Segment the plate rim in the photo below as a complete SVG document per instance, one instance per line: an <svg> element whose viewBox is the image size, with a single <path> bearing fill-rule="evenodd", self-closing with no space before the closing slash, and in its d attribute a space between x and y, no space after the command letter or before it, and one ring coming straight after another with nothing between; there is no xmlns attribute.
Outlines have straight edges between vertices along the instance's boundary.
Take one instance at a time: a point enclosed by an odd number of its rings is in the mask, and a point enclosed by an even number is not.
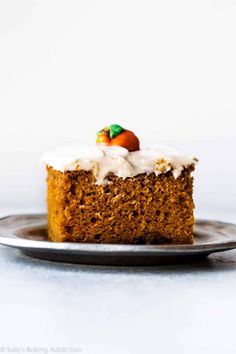
<svg viewBox="0 0 236 354"><path fill-rule="evenodd" d="M199 245L195 244L187 245L146 245L124 244L108 244L61 242L56 242L26 239L13 234L13 228L9 230L5 227L1 225L1 221L16 217L26 218L33 217L46 218L46 213L24 213L22 214L11 214L0 218L0 244L6 246L22 250L36 252L44 252L49 251L55 253L66 253L68 252L76 254L80 253L82 255L95 254L100 255L111 255L115 256L118 255L135 256L144 255L155 256L173 255L182 255L186 252L186 255L195 254L200 254L217 252L230 250L236 248L236 224L215 220L196 218L195 223L207 222L211 224L216 223L231 226L235 228L235 241L231 240L227 241ZM37 225L36 220L33 224ZM12 234L15 236L10 236L9 233ZM3 231L6 235L2 235Z"/></svg>

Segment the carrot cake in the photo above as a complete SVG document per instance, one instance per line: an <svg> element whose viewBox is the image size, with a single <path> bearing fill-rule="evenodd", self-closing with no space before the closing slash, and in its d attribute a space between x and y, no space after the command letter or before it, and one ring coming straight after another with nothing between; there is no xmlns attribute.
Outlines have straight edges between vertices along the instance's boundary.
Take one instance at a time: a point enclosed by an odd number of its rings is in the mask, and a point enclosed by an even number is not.
<svg viewBox="0 0 236 354"><path fill-rule="evenodd" d="M92 146L77 145L60 148L52 152L48 152L43 155L42 160L46 165L48 174L47 182L48 224L48 236L50 241L61 242L112 243L127 244L160 244L164 243L179 244L189 244L193 243L194 205L192 196L193 188L193 179L192 174L197 160L193 157L184 155L169 146L157 146L152 148L140 149L139 140L134 133L114 124L101 130L97 134L97 143Z"/></svg>

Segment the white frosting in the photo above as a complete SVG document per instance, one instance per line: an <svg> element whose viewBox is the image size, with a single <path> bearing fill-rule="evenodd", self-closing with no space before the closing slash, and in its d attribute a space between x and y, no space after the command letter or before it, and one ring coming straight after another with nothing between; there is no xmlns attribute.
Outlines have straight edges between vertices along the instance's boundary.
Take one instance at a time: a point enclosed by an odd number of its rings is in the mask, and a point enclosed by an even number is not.
<svg viewBox="0 0 236 354"><path fill-rule="evenodd" d="M120 178L132 177L141 173L150 173L154 172L157 175L171 171L174 177L178 178L184 168L196 163L197 159L191 156L184 155L177 150L167 145L159 145L152 148L143 149L134 152L130 152L126 149L122 147L116 146L109 147L100 145L95 146L75 145L71 145L57 149L52 152L47 152L42 156L41 161L54 169L62 172L67 171L80 170L93 171L97 184L105 184L109 182L105 178L110 171Z"/></svg>

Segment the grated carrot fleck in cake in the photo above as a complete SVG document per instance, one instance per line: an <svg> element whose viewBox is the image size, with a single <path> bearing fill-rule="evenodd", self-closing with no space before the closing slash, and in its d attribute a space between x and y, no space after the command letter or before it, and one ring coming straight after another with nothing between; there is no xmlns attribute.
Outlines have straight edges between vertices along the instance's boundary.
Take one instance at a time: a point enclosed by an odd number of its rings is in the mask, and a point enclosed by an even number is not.
<svg viewBox="0 0 236 354"><path fill-rule="evenodd" d="M194 205L192 196L193 188L193 180L192 173L195 167L196 159L179 153L176 149L166 146L158 146L147 149L140 149L138 139L132 132L128 131L117 125L112 125L98 132L97 146L90 146L77 145L65 147L44 154L42 158L47 167L48 175L47 181L48 189L47 195L48 209L48 236L50 241L61 242L118 243L127 244L160 244L164 243L181 244L189 244L193 243Z"/></svg>

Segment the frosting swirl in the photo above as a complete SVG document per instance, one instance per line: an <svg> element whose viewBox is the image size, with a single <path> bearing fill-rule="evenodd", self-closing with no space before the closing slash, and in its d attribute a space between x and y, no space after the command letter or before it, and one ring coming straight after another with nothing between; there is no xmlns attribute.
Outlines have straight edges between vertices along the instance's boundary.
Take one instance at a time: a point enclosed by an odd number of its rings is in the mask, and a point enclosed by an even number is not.
<svg viewBox="0 0 236 354"><path fill-rule="evenodd" d="M95 146L77 145L71 145L59 148L51 152L47 152L42 156L41 161L47 165L61 172L79 170L92 171L96 179L96 184L107 184L106 176L111 172L117 176L122 178L133 177L142 173L154 173L157 175L171 171L176 179L179 177L183 169L195 164L198 160L191 156L187 156L179 152L178 150L167 145L159 145L152 148L148 148L130 152L125 148L118 146L111 146L99 145Z"/></svg>

